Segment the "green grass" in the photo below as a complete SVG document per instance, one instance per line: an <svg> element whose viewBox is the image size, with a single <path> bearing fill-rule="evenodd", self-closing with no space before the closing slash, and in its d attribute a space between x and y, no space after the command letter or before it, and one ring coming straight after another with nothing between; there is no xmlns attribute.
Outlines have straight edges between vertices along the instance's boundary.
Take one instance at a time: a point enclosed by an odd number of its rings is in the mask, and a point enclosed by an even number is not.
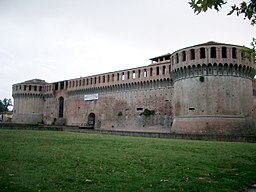
<svg viewBox="0 0 256 192"><path fill-rule="evenodd" d="M248 143L236 143L214 142L159 139L91 134L72 133L68 132L24 131L0 130L0 191L42 191L80 191L196 191L239 191L256 182L256 144Z"/></svg>

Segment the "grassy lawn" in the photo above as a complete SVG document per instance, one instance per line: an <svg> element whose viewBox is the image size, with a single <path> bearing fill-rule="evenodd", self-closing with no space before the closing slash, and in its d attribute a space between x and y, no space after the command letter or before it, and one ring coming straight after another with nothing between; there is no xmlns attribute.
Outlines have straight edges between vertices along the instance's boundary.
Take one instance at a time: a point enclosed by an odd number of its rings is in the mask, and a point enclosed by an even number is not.
<svg viewBox="0 0 256 192"><path fill-rule="evenodd" d="M139 191L241 191L248 186L256 182L256 144L195 141L131 137L63 132L39 131L22 131L0 130L0 191L27 191L52 191Z"/></svg>

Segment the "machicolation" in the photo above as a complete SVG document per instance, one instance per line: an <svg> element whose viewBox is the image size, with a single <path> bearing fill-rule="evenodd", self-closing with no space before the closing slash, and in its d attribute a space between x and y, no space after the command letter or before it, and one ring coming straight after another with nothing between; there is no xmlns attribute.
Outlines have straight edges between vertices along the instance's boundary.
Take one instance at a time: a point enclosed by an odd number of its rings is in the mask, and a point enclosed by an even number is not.
<svg viewBox="0 0 256 192"><path fill-rule="evenodd" d="M243 46L233 45L213 42L209 42L178 50L172 53L149 59L152 63L146 66L73 79L50 83L37 79L27 81L13 85L14 111L13 122L18 123L43 123L49 125L61 125L78 126L82 128L90 128L100 130L132 131L172 133L207 133L222 134L239 133L243 134L256 132L255 125L256 84L254 79L255 73L255 63L253 54L245 54Z"/></svg>

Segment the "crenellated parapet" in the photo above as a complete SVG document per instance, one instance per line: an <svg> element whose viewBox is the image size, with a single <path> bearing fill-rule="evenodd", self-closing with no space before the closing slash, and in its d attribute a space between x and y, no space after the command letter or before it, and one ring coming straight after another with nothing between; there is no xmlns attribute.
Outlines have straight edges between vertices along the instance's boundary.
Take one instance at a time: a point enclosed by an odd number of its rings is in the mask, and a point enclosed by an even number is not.
<svg viewBox="0 0 256 192"><path fill-rule="evenodd" d="M185 78L198 76L217 75L221 76L225 75L229 75L243 77L252 79L255 74L255 69L254 58L253 54L247 56L244 50L249 49L242 46L224 44L213 42L210 42L182 49L181 49L171 54L170 58L171 62L171 71L172 77L174 81Z"/></svg>
<svg viewBox="0 0 256 192"><path fill-rule="evenodd" d="M166 82L170 80L170 74L171 68L170 63L166 61L166 62L160 64L154 65L150 65L142 67L135 68L101 74L68 80L47 84L44 87L44 93L47 95L51 95L63 91L67 91L68 93L85 92L83 91L94 92L95 90L100 91L121 90L128 90L132 88L143 88L143 86L148 87L148 84L163 84L160 82Z"/></svg>
<svg viewBox="0 0 256 192"><path fill-rule="evenodd" d="M14 98L23 97L43 97L44 93L44 87L47 83L44 80L34 79L32 80L31 80L16 84L12 86L12 94Z"/></svg>

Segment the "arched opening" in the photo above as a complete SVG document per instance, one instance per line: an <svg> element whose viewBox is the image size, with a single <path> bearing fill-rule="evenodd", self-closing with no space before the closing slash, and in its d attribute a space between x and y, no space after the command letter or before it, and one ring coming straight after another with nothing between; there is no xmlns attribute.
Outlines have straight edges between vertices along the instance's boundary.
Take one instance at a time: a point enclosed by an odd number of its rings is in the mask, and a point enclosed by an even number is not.
<svg viewBox="0 0 256 192"><path fill-rule="evenodd" d="M95 123L95 114L94 113L90 113L88 116L87 125L86 123L86 128L89 128L94 129Z"/></svg>
<svg viewBox="0 0 256 192"><path fill-rule="evenodd" d="M61 97L57 100L59 100L59 118L63 118L64 112L64 99L65 98Z"/></svg>

